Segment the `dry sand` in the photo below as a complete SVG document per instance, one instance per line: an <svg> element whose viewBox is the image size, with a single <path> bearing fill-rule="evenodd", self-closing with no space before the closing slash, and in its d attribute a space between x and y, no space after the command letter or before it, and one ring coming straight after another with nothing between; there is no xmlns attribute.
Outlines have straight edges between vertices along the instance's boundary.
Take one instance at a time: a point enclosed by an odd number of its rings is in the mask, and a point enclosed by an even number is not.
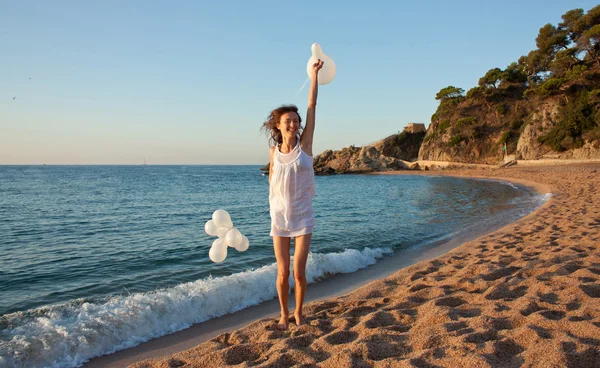
<svg viewBox="0 0 600 368"><path fill-rule="evenodd" d="M600 367L600 192L600 164L571 166L519 167L500 169L455 170L421 174L474 176L504 178L516 181L531 180L551 189L553 197L544 207L520 220L499 230L466 243L442 256L407 267L383 279L372 282L346 295L310 303L305 308L307 324L284 332L275 330L273 318L259 320L238 330L222 334L189 350L168 357L135 363L131 367L214 367L229 366L290 367L370 367Z"/></svg>

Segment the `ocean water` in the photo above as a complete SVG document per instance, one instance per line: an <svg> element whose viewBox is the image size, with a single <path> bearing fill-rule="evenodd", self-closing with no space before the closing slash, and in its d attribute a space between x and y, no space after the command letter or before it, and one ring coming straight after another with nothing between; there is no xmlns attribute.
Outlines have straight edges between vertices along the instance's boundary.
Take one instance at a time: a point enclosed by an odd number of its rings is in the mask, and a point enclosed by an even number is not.
<svg viewBox="0 0 600 368"><path fill-rule="evenodd" d="M110 353L276 297L275 282L276 267L269 230L267 176L261 174L258 166L0 166L0 367L76 367L94 357ZM308 282L313 283L335 273L349 273L368 266L389 255L441 241L478 226L516 220L543 204L549 198L524 187L498 181L429 176L397 175L344 175L316 177L317 194L314 199L316 225L307 268ZM250 249L242 253L230 248L225 262L216 265L209 260L208 251L214 238L204 233L204 224L219 207L229 212L236 227L250 239Z"/></svg>

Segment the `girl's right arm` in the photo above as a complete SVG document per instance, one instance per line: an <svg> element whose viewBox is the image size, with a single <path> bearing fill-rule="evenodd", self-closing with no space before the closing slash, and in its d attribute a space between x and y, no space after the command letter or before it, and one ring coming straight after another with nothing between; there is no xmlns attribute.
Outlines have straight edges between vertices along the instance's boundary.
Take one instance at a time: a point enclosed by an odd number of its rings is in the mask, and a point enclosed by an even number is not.
<svg viewBox="0 0 600 368"><path fill-rule="evenodd" d="M270 183L272 175L273 161L274 153L275 148L276 150L276 146L272 146L270 150L270 156L269 173L269 177L268 181L270 185Z"/></svg>

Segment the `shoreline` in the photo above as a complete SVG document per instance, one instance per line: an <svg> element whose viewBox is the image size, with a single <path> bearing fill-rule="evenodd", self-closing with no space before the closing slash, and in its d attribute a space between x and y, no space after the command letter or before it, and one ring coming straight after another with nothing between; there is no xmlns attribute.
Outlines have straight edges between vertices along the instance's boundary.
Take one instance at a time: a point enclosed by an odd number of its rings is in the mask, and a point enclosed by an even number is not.
<svg viewBox="0 0 600 368"><path fill-rule="evenodd" d="M139 345L107 355L95 358L84 364L83 368L109 367L123 367L147 359L158 359L190 349L221 334L236 330L265 318L276 318L279 311L277 298L231 314L212 319L177 332L150 340ZM515 223L504 221L502 223L476 227L464 233L414 249L405 249L398 253L379 260L375 264L349 274L337 274L309 286L305 300L306 304L312 303L339 296L352 292L372 282L379 280L414 264L441 256L469 241L500 230L505 227ZM524 186L540 194L550 193L551 188L547 185L527 180L503 180ZM392 172L374 173L374 175L439 175L439 172L398 171ZM542 206L515 221L517 222L536 213L551 202L553 198L549 198ZM480 179L490 179L484 176L478 177L467 175L448 175L453 176ZM293 308L293 298L290 299L290 308Z"/></svg>
<svg viewBox="0 0 600 368"><path fill-rule="evenodd" d="M501 169L460 169L426 174L480 176L491 179L529 180L552 187L552 199L536 211L491 233L481 236L433 259L419 262L363 286L345 295L309 303L305 307L306 325L282 331L273 330L273 320L258 320L240 329L222 334L191 349L162 358L133 363L132 368L144 368L173 366L206 367L238 365L268 367L299 365L339 368L343 366L382 366L547 367L598 367L600 356L600 213L600 164L534 167L512 167Z"/></svg>

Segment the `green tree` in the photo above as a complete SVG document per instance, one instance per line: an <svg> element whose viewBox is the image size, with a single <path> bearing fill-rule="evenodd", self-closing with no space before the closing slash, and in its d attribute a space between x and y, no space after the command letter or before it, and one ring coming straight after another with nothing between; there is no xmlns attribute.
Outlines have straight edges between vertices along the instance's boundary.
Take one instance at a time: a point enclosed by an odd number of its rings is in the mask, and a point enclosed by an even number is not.
<svg viewBox="0 0 600 368"><path fill-rule="evenodd" d="M555 59L551 62L550 67L551 72L554 77L562 77L566 75L572 68L581 61L576 57L577 51L575 48L567 48L569 49L561 50L556 53Z"/></svg>
<svg viewBox="0 0 600 368"><path fill-rule="evenodd" d="M523 70L517 62L513 62L504 70L503 75L503 81L511 83L524 83L527 81L527 77Z"/></svg>
<svg viewBox="0 0 600 368"><path fill-rule="evenodd" d="M493 68L488 71L481 79L480 77L478 84L482 87L491 87L495 89L498 87L499 83L503 80L504 76L503 71L499 68Z"/></svg>
<svg viewBox="0 0 600 368"><path fill-rule="evenodd" d="M598 57L600 54L600 43L599 45L600 37L600 4L590 10L576 21L573 27L576 32L574 32L578 37L574 40L578 51L584 51L585 55L584 60L591 62L595 62L599 67Z"/></svg>
<svg viewBox="0 0 600 368"><path fill-rule="evenodd" d="M544 55L538 50L533 50L526 56L521 56L518 61L518 64L524 72L526 76L528 85L533 86L542 79L539 75L544 69Z"/></svg>
<svg viewBox="0 0 600 368"><path fill-rule="evenodd" d="M452 86L449 86L442 89L437 93L435 98L436 100L440 100L442 103L449 100L460 98L464 96L464 90L461 88L456 87Z"/></svg>
<svg viewBox="0 0 600 368"><path fill-rule="evenodd" d="M480 98L484 96L483 93L483 88L478 86L476 86L472 88L467 92L466 96L468 99L475 98Z"/></svg>
<svg viewBox="0 0 600 368"><path fill-rule="evenodd" d="M562 49L568 48L569 40L566 30L554 26L549 23L540 28L538 35L536 38L536 45L541 52L548 55L552 58L555 53Z"/></svg>
<svg viewBox="0 0 600 368"><path fill-rule="evenodd" d="M590 62L595 62L600 68L600 62L598 58L600 54L600 24L597 24L585 31L579 40L579 44L585 49L587 53L586 57L588 58Z"/></svg>
<svg viewBox="0 0 600 368"><path fill-rule="evenodd" d="M584 14L584 9L578 8L569 11L562 15L563 22L559 23L559 28L563 30L567 33L567 36L571 42L575 42L581 35L584 30L584 22L581 20Z"/></svg>
<svg viewBox="0 0 600 368"><path fill-rule="evenodd" d="M537 65L538 73L548 71L550 70L550 65L554 59L557 52L562 49L566 49L569 42L566 31L548 23L540 28L538 35L536 38L536 45L538 49L537 58Z"/></svg>

